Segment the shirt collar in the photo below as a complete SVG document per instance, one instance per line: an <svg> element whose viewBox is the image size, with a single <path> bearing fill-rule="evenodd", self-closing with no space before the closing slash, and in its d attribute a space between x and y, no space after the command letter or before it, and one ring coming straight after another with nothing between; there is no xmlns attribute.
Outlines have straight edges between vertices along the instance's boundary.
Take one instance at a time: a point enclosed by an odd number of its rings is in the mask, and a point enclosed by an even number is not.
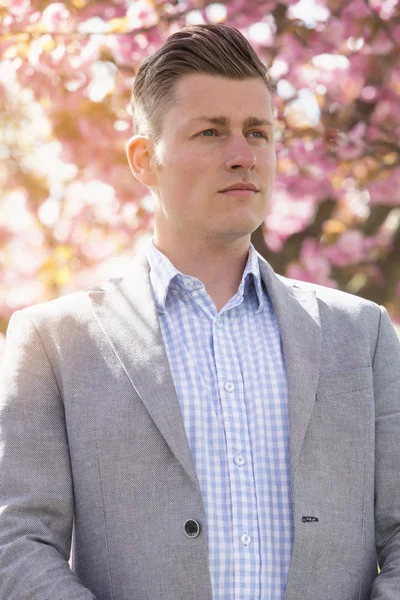
<svg viewBox="0 0 400 600"><path fill-rule="evenodd" d="M253 245L250 243L249 250L249 255L241 280L238 291L239 296L243 296L245 289L251 284L251 280L253 280L258 302L258 306L257 313L263 309L264 303L264 296L262 287L262 283L257 253Z"/></svg>
<svg viewBox="0 0 400 600"><path fill-rule="evenodd" d="M146 257L150 267L150 279L158 311L161 313L165 313L166 302L172 281L178 278L181 282L186 280L192 280L193 283L192 290L204 287L202 283L196 278L182 274L162 252L154 245L153 240L149 240L146 249ZM258 302L257 314L263 309L264 301L261 277L258 260L257 253L253 245L250 244L248 258L237 293L239 297L243 297L245 291L253 280Z"/></svg>

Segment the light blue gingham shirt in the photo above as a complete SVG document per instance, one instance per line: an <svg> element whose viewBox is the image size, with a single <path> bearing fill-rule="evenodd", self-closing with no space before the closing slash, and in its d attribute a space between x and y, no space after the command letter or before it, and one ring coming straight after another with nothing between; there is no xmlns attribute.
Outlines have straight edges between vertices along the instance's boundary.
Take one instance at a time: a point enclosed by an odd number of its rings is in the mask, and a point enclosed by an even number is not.
<svg viewBox="0 0 400 600"><path fill-rule="evenodd" d="M218 313L201 280L181 273L150 241L147 247L151 283L159 315L161 329L187 435L205 506L210 569L214 600L283 600L293 545L293 525L290 476L287 383L279 329L274 312L260 275L258 260L254 247L250 245L248 260L237 292Z"/></svg>

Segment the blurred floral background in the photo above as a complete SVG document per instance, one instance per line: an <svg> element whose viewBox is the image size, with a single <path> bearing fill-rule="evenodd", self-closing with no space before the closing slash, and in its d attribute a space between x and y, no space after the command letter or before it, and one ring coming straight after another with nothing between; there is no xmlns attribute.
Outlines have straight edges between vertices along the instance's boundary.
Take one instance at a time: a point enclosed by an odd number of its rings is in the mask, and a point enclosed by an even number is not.
<svg viewBox="0 0 400 600"><path fill-rule="evenodd" d="M136 249L152 234L152 200L146 189L133 179L125 158L124 143L133 132L129 107L130 90L139 64L162 44L169 34L186 25L205 22L226 23L242 31L268 66L275 86L276 145L278 164L273 201L266 222L252 237L257 248L280 274L346 290L385 305L395 323L400 324L400 8L397 0L232 0L216 2L205 0L136 0L47 2L38 0L0 0L0 356L9 317L15 310L93 285L125 271Z"/></svg>

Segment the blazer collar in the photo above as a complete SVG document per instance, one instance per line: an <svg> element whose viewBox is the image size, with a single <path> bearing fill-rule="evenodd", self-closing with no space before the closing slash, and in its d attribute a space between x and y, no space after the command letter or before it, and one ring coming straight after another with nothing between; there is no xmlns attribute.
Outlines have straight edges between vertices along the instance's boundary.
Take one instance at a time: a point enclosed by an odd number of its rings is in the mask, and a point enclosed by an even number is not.
<svg viewBox="0 0 400 600"><path fill-rule="evenodd" d="M159 323L157 310L151 287L148 264L144 250L133 259L128 275L123 280L112 282L89 293L95 316L123 366L132 384L170 448L196 486L200 489L184 427ZM261 275L275 311L280 331L288 381L288 391L292 479L294 474L316 396L321 349L321 338L318 306L314 291L296 287L296 283L276 275L271 267L261 256L257 254Z"/></svg>

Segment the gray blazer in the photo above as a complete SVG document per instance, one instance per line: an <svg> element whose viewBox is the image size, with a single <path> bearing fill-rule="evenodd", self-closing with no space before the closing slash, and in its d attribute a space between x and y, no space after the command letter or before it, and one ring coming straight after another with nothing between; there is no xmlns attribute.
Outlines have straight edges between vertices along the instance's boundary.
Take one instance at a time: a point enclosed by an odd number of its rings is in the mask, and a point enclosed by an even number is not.
<svg viewBox="0 0 400 600"><path fill-rule="evenodd" d="M212 600L212 590L208 566L205 513L160 330L145 258L141 253L134 260L128 276L87 292L81 292L15 313L10 326L3 367L0 421L0 600ZM278 277L260 256L261 273L278 318L288 376L292 483L295 540L285 600L400 600L400 345L385 310L372 303L341 292ZM186 519L197 519L201 534L191 540L184 533ZM72 537L72 571L68 566ZM377 555L381 571L377 576Z"/></svg>

